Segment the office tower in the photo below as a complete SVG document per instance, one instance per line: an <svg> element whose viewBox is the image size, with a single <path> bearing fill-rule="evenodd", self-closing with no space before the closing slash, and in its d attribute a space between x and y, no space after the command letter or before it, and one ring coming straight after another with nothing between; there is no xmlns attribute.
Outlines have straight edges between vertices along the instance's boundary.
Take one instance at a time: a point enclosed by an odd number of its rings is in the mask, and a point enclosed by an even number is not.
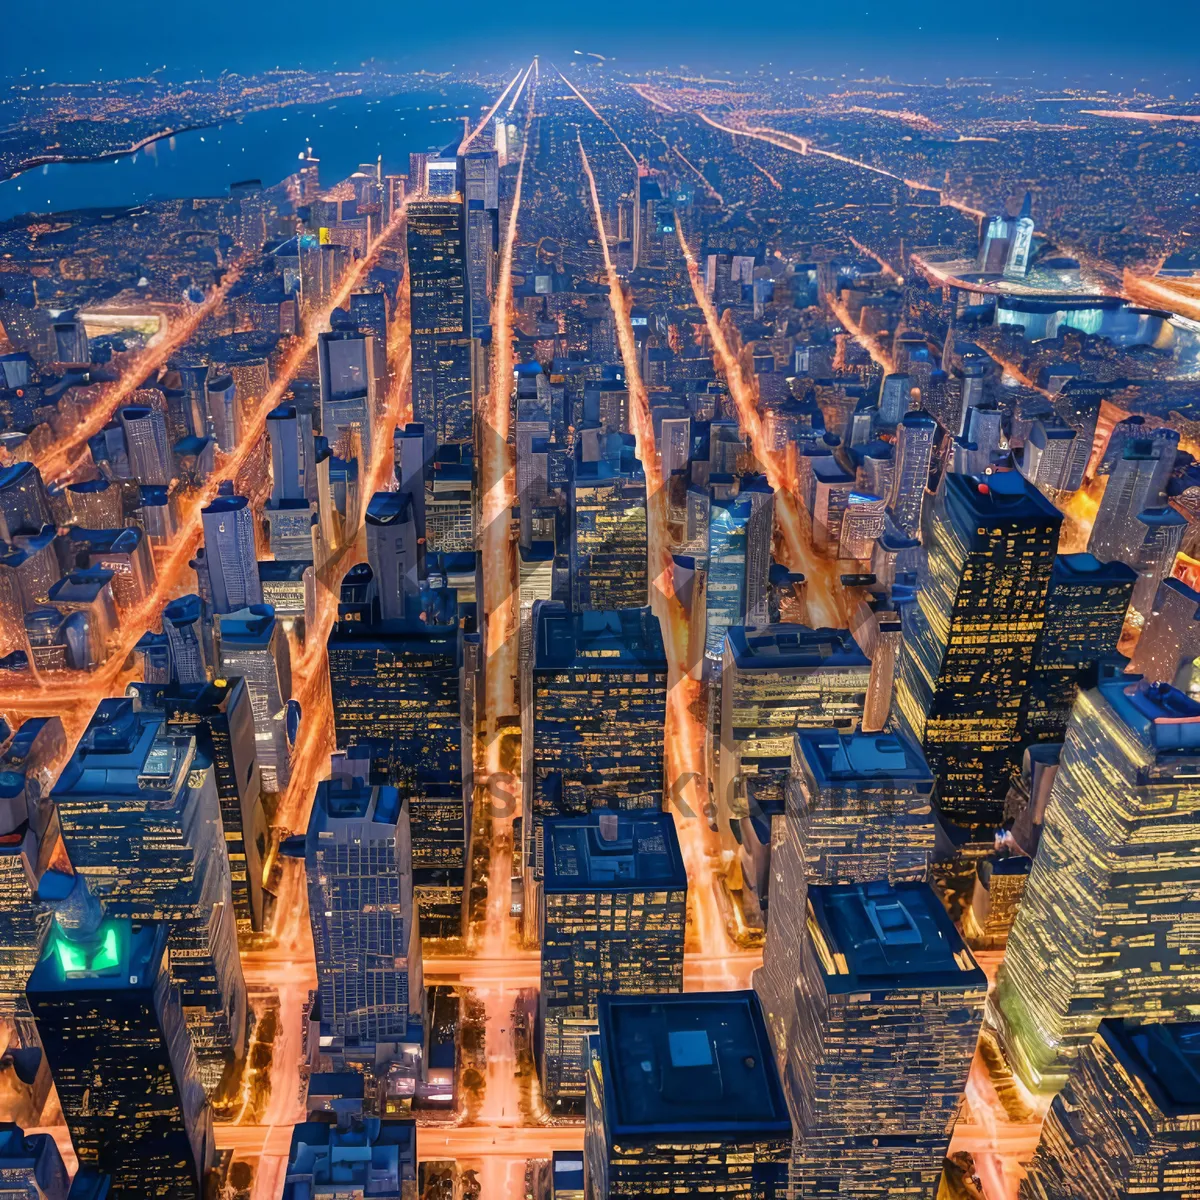
<svg viewBox="0 0 1200 1200"><path fill-rule="evenodd" d="M1004 275L1024 277L1028 272L1034 233L1034 222L1031 215L1031 194L1027 191L1017 218L1012 223L1012 234L1004 269Z"/></svg>
<svg viewBox="0 0 1200 1200"><path fill-rule="evenodd" d="M439 155L428 157L426 164L426 189L430 197L445 198L456 196L459 191L459 160L455 157L444 157Z"/></svg>
<svg viewBox="0 0 1200 1200"><path fill-rule="evenodd" d="M906 373L892 373L885 376L881 385L878 406L877 427L884 431L895 429L908 411L912 401L912 380Z"/></svg>
<svg viewBox="0 0 1200 1200"><path fill-rule="evenodd" d="M1174 461L1179 436L1172 431L1158 430L1151 437L1129 439L1126 444L1108 479L1092 529L1088 550L1103 562L1114 559L1133 565L1143 532L1135 520L1142 511L1159 505Z"/></svg>
<svg viewBox="0 0 1200 1200"><path fill-rule="evenodd" d="M415 1044L419 1059L424 1005L418 920L414 907L409 815L396 787L373 787L360 780L339 779L319 782L304 843L310 914L316 956L323 1050L336 1059L374 1064L402 1059L401 1044Z"/></svg>
<svg viewBox="0 0 1200 1200"><path fill-rule="evenodd" d="M751 514L746 533L743 620L746 625L760 625L769 622L769 578L774 529L774 492L764 475L745 475L739 483L739 496L751 502Z"/></svg>
<svg viewBox="0 0 1200 1200"><path fill-rule="evenodd" d="M336 328L318 336L318 354L322 436L343 457L349 457L355 431L363 451L369 453L372 445L372 429L383 373L379 361L379 348L374 335L361 333L357 328Z"/></svg>
<svg viewBox="0 0 1200 1200"><path fill-rule="evenodd" d="M1022 731L1022 740L1060 742L1066 730L1079 687L1095 686L1098 661L1116 654L1136 576L1132 569L1119 562L1103 564L1088 553L1056 556L1046 598L1042 636L1035 652Z"/></svg>
<svg viewBox="0 0 1200 1200"><path fill-rule="evenodd" d="M1013 219L1003 212L987 219L986 227L981 222L981 235L978 265L980 271L989 274L999 274L1004 271L1009 255L1013 231Z"/></svg>
<svg viewBox="0 0 1200 1200"><path fill-rule="evenodd" d="M842 518L839 544L836 553L838 558L868 562L871 557L875 543L884 532L886 520L884 500L879 496L855 490L850 490Z"/></svg>
<svg viewBox="0 0 1200 1200"><path fill-rule="evenodd" d="M498 161L496 150L469 151L463 158L466 213L467 266L472 324L472 331L477 335L490 323L495 251L498 239Z"/></svg>
<svg viewBox="0 0 1200 1200"><path fill-rule="evenodd" d="M997 984L998 1013L1009 1061L1029 1086L1052 1091L1061 1086L1077 1056L1106 1016L1180 1021L1191 1017L1199 979L1188 942L1200 922L1200 903L1194 899L1200 877L1195 830L1200 801L1200 705L1167 684L1151 684L1136 677L1112 675L1078 697L1046 811L1038 851Z"/></svg>
<svg viewBox="0 0 1200 1200"><path fill-rule="evenodd" d="M88 529L107 529L123 525L122 490L107 478L101 476L95 479L69 484L66 489L66 495L74 523Z"/></svg>
<svg viewBox="0 0 1200 1200"><path fill-rule="evenodd" d="M339 1115L335 1123L329 1121L323 1117L294 1125L282 1196L284 1200L308 1200L312 1196L335 1195L341 1200L405 1200L416 1195L417 1163L416 1126L413 1120Z"/></svg>
<svg viewBox="0 0 1200 1200"><path fill-rule="evenodd" d="M0 1125L0 1196L5 1200L68 1200L69 1178L60 1153L52 1135L48 1133L25 1133L17 1124L3 1121Z"/></svg>
<svg viewBox="0 0 1200 1200"><path fill-rule="evenodd" d="M665 1193L693 1196L709 1193L746 1200L782 1200L787 1194L787 1164L793 1131L758 999L752 991L632 997L602 997L599 1002L599 1030L589 1072L584 1146L586 1195L601 1200Z"/></svg>
<svg viewBox="0 0 1200 1200"><path fill-rule="evenodd" d="M142 405L127 405L117 411L124 434L131 474L140 484L164 486L169 484L172 475L170 451L163 414L160 410Z"/></svg>
<svg viewBox="0 0 1200 1200"><path fill-rule="evenodd" d="M927 880L934 853L935 829L930 805L935 780L918 746L900 732L873 733L842 732L832 729L804 729L794 735L786 803L787 836L797 838L799 853L792 853L790 861L804 871L807 883L836 884L878 880L920 882ZM778 877L780 897L800 895L798 880Z"/></svg>
<svg viewBox="0 0 1200 1200"><path fill-rule="evenodd" d="M941 782L937 802L941 819L989 843L1002 816L1004 796L1015 768L1014 751L1035 652L1043 627L1045 603L1063 516L1017 472L999 472L986 479L948 474L925 518L923 540L928 552L928 566L915 603L904 607L905 642L896 689L897 708Z"/></svg>
<svg viewBox="0 0 1200 1200"><path fill-rule="evenodd" d="M934 1196L975 1047L988 983L928 884L879 881L820 886L786 896L793 922L778 929L773 911L763 967L754 977L778 1054L795 1131L791 1169L792 1194L805 1197L876 1197L893 1194Z"/></svg>
<svg viewBox="0 0 1200 1200"><path fill-rule="evenodd" d="M147 1196L175 1200L202 1200L205 1175L214 1158L212 1116L200 1078L179 994L170 978L166 923L100 915L97 908L68 930L56 921L47 941L47 950L30 977L27 993L80 1166L98 1169L110 1175L112 1200L144 1200Z"/></svg>
<svg viewBox="0 0 1200 1200"><path fill-rule="evenodd" d="M553 1112L582 1106L585 1093L588 1037L596 1033L597 1002L601 995L645 995L682 992L688 881L671 812L620 813L595 811L585 815L547 818L543 824L544 874L541 914L541 985L539 994L540 1070L542 1093Z"/></svg>
<svg viewBox="0 0 1200 1200"><path fill-rule="evenodd" d="M455 937L461 935L469 821L469 794L464 786L472 748L470 715L465 705L469 682L462 631L457 625L428 623L415 618L376 624L347 619L336 623L328 644L335 735L339 749L368 744L381 763L371 780L398 785L408 798L415 892L423 937Z"/></svg>
<svg viewBox="0 0 1200 1200"><path fill-rule="evenodd" d="M619 468L607 461L585 462L576 461L570 489L572 606L579 609L607 610L637 607L648 603L646 483L642 466L632 454L623 454Z"/></svg>
<svg viewBox="0 0 1200 1200"><path fill-rule="evenodd" d="M290 500L314 501L316 497L315 454L311 414L298 411L295 405L287 404L273 409L267 416L267 430L271 445L272 475L271 499L275 501Z"/></svg>
<svg viewBox="0 0 1200 1200"><path fill-rule="evenodd" d="M422 153L409 153L408 192L413 195L424 193L427 187L426 167L429 155Z"/></svg>
<svg viewBox="0 0 1200 1200"><path fill-rule="evenodd" d="M1042 1128L1041 1139L1020 1190L1021 1200L1132 1200L1137 1196L1154 1196L1169 1200L1182 1200L1193 1193L1200 1162L1200 1088L1197 1057L1200 1027L1196 1022L1142 1024L1109 1018L1101 1023L1095 1039L1083 1049L1063 1091L1055 1097Z"/></svg>
<svg viewBox="0 0 1200 1200"><path fill-rule="evenodd" d="M215 614L227 614L242 607L262 604L261 585L256 561L253 513L245 496L220 495L201 511L212 608Z"/></svg>
<svg viewBox="0 0 1200 1200"><path fill-rule="evenodd" d="M808 506L811 516L813 546L819 552L830 557L836 557L842 540L842 530L845 516L854 487L854 474L844 469L834 457L830 455L812 459L807 488Z"/></svg>
<svg viewBox="0 0 1200 1200"><path fill-rule="evenodd" d="M473 457L471 448L463 443L439 448L424 477L425 489L424 502L426 552L473 552L475 548L475 503L473 493Z"/></svg>
<svg viewBox="0 0 1200 1200"><path fill-rule="evenodd" d="M25 998L25 984L40 956L48 920L47 906L38 900L38 887L44 872L61 849L57 820L51 809L45 829L39 831L36 800L31 803L26 775L17 773L5 762L0 795L0 939L0 1017L15 1028L17 1045L28 1038L28 1008Z"/></svg>
<svg viewBox="0 0 1200 1200"><path fill-rule="evenodd" d="M53 330L55 342L55 358L56 362L84 364L90 362L90 349L84 321L76 316L72 310L61 314L53 323Z"/></svg>
<svg viewBox="0 0 1200 1200"><path fill-rule="evenodd" d="M147 535L138 527L117 527L89 531L74 530L71 536L78 551L77 562L86 563L87 568L112 572L110 584L114 600L121 615L137 609L153 591L156 578L154 561Z"/></svg>
<svg viewBox="0 0 1200 1200"><path fill-rule="evenodd" d="M240 439L242 422L236 384L232 374L223 374L210 379L206 384L207 428L215 438L220 449L226 453L232 452Z"/></svg>
<svg viewBox="0 0 1200 1200"><path fill-rule="evenodd" d="M726 630L745 623L748 562L749 531L754 515L754 504L749 497L737 496L719 497L714 494L709 505L707 547L708 554L707 583L705 590L705 656L713 666L721 662Z"/></svg>
<svg viewBox="0 0 1200 1200"><path fill-rule="evenodd" d="M162 628L168 644L171 677L182 685L203 684L208 678L206 639L204 627L205 617L203 601L196 595L185 595L169 602L162 611Z"/></svg>
<svg viewBox="0 0 1200 1200"><path fill-rule="evenodd" d="M372 569L381 620L403 620L408 603L420 593L420 566L418 536L411 495L402 492L384 491L375 493L368 506L365 521L368 560Z"/></svg>
<svg viewBox="0 0 1200 1200"><path fill-rule="evenodd" d="M219 648L218 667L222 678L244 677L251 704L255 730L255 750L264 789L271 792L285 792L291 775L289 738L287 726L287 706L292 694L291 657L289 642L270 605L257 604L219 615L217 621Z"/></svg>
<svg viewBox="0 0 1200 1200"><path fill-rule="evenodd" d="M861 719L872 667L847 630L813 629L800 625L779 624L755 628L733 626L724 641L720 696L720 750L716 784L717 811L723 829L728 833L734 823L751 816L751 792L757 804L779 810L791 761L793 733L799 729L833 729L851 732Z"/></svg>
<svg viewBox="0 0 1200 1200"><path fill-rule="evenodd" d="M661 804L667 665L659 623L649 608L576 612L555 601L538 601L533 608L533 646L523 716L523 749L533 817L587 813L597 808L658 808Z"/></svg>
<svg viewBox="0 0 1200 1200"><path fill-rule="evenodd" d="M898 426L892 487L888 502L889 512L898 531L909 537L919 537L922 525L922 508L927 485L932 454L938 431L937 422L924 411L905 413Z"/></svg>
<svg viewBox="0 0 1200 1200"><path fill-rule="evenodd" d="M1172 507L1155 507L1143 510L1137 514L1134 524L1134 534L1140 534L1130 566L1136 571L1137 578L1130 604L1131 619L1142 623L1150 613L1159 584L1172 572L1189 521Z"/></svg>
<svg viewBox="0 0 1200 1200"><path fill-rule="evenodd" d="M239 930L261 930L263 921L263 864L268 842L267 824L261 801L262 789L251 697L243 678L177 682L163 689L158 698L167 729L178 735L195 737L199 751L213 763L231 880L231 893Z"/></svg>
<svg viewBox="0 0 1200 1200"><path fill-rule="evenodd" d="M52 791L72 861L112 916L141 921L169 919L173 982L178 985L205 1087L215 1092L227 1067L243 1053L246 1026L246 991L238 953L229 868L213 766L200 752L195 737L174 735L159 713L137 711L131 699L103 699Z"/></svg>
<svg viewBox="0 0 1200 1200"><path fill-rule="evenodd" d="M1049 497L1067 489L1075 454L1074 443L1079 434L1063 422L1035 420L1024 445L1020 466L1021 473Z"/></svg>
<svg viewBox="0 0 1200 1200"><path fill-rule="evenodd" d="M1147 681L1173 683L1182 668L1200 654L1200 595L1181 580L1170 577L1159 586L1153 608L1147 618L1129 665L1130 672L1143 676Z"/></svg>
<svg viewBox="0 0 1200 1200"><path fill-rule="evenodd" d="M45 525L55 525L41 474L35 465L29 462L20 462L0 469L0 515L3 519L3 526L0 530L0 539L10 542L18 534L39 534Z"/></svg>
<svg viewBox="0 0 1200 1200"><path fill-rule="evenodd" d="M473 444L474 355L467 273L465 222L462 200L458 197L411 202L407 211L407 241L411 305L413 419L424 424L438 445L457 443Z"/></svg>

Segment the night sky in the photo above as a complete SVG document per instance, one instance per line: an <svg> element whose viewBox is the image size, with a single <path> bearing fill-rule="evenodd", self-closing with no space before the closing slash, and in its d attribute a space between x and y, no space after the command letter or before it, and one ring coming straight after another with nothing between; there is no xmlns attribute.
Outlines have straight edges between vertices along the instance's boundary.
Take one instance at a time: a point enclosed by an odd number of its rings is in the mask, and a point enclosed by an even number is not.
<svg viewBox="0 0 1200 1200"><path fill-rule="evenodd" d="M81 79L133 74L166 65L170 74L264 69L273 66L351 66L371 56L407 67L441 68L486 60L505 65L535 52L564 61L576 47L635 64L735 67L765 62L804 74L886 70L899 79L1000 74L1053 83L1078 79L1127 87L1140 79L1189 95L1200 88L1200 2L1190 0L1140 7L1123 0L982 2L978 0L823 0L761 4L753 21L754 6L715 0L611 0L606 4L509 4L464 0L456 4L390 2L335 4L328 0L177 0L125 0L115 5L89 0L55 0L51 3L7 4L0 47L0 75L45 68L48 77Z"/></svg>

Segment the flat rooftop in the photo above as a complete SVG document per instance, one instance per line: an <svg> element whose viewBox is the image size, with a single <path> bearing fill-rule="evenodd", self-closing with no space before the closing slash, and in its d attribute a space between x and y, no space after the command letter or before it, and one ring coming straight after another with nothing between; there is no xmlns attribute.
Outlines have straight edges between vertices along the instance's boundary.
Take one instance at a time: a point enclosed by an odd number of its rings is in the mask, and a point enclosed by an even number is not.
<svg viewBox="0 0 1200 1200"><path fill-rule="evenodd" d="M834 667L861 666L869 669L870 661L861 651L848 630L827 628L811 628L805 625L782 623L763 626L731 626L727 632L727 638L734 662L740 670L773 670L798 667Z"/></svg>
<svg viewBox="0 0 1200 1200"><path fill-rule="evenodd" d="M994 528L1028 529L1032 526L1052 526L1056 531L1061 525L1063 514L1017 471L998 471L985 477L953 474L946 475L945 490L946 510L970 541L975 541L977 527L982 525Z"/></svg>
<svg viewBox="0 0 1200 1200"><path fill-rule="evenodd" d="M402 806L398 789L392 786L373 786L356 780L348 784L343 780L324 780L318 783L310 821L309 833L328 827L329 823L336 820L368 820L387 825L396 825Z"/></svg>
<svg viewBox="0 0 1200 1200"><path fill-rule="evenodd" d="M687 881L673 816L668 812L620 812L597 811L581 816L550 817L544 820L545 870L544 889L547 894L593 891L612 892L647 888L686 890Z"/></svg>
<svg viewBox="0 0 1200 1200"><path fill-rule="evenodd" d="M932 773L919 746L909 738L896 732L874 733L844 733L831 729L799 730L794 736L797 752L819 783L846 787L863 786L876 787L889 781L900 781L918 791L930 792L933 785Z"/></svg>
<svg viewBox="0 0 1200 1200"><path fill-rule="evenodd" d="M1118 675L1099 682L1098 689L1125 724L1142 743L1158 754L1200 755L1200 703L1165 682L1151 683L1138 676Z"/></svg>
<svg viewBox="0 0 1200 1200"><path fill-rule="evenodd" d="M758 998L752 990L721 993L683 993L648 997L602 996L599 1001L599 1035L606 1125L612 1139L663 1136L686 1140L740 1140L791 1139L792 1128Z"/></svg>
<svg viewBox="0 0 1200 1200"><path fill-rule="evenodd" d="M1200 1021L1141 1025L1115 1019L1102 1021L1100 1029L1103 1038L1123 1062L1130 1074L1143 1083L1164 1112L1175 1117L1187 1113L1200 1115Z"/></svg>
<svg viewBox="0 0 1200 1200"><path fill-rule="evenodd" d="M945 989L986 989L986 977L971 956L937 896L927 884L874 882L810 887L808 895L813 917L814 946L824 971L827 992L834 993L934 987Z"/></svg>
<svg viewBox="0 0 1200 1200"><path fill-rule="evenodd" d="M649 607L602 611L571 612L560 603L540 602L535 608L535 667L549 669L584 666L589 670L624 669L636 667L665 672L667 665L659 621Z"/></svg>
<svg viewBox="0 0 1200 1200"><path fill-rule="evenodd" d="M27 990L32 993L83 991L128 991L147 990L153 987L165 951L167 928L162 922L134 922L127 918L105 918L92 938L75 940L68 936L56 922L52 926L40 959L31 975Z"/></svg>

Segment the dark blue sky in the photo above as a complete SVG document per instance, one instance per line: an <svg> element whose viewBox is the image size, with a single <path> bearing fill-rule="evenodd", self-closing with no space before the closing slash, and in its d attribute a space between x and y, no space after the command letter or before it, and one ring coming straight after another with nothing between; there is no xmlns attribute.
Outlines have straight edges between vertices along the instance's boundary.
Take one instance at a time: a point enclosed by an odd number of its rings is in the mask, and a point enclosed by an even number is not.
<svg viewBox="0 0 1200 1200"><path fill-rule="evenodd" d="M372 55L407 65L438 67L486 58L506 63L538 53L561 57L576 47L643 64L737 66L770 59L796 70L886 69L899 79L975 74L1048 74L1055 80L1104 76L1130 83L1142 77L1168 78L1182 96L1200 89L1200 1L1184 0L1140 7L1129 0L907 0L821 0L750 5L722 0L608 0L603 4L498 4L491 0L335 3L331 0L123 0L117 5L88 0L15 1L7 5L0 45L0 76L45 67L49 76L84 78L137 72L165 64L177 71L255 70L273 66L355 64Z"/></svg>

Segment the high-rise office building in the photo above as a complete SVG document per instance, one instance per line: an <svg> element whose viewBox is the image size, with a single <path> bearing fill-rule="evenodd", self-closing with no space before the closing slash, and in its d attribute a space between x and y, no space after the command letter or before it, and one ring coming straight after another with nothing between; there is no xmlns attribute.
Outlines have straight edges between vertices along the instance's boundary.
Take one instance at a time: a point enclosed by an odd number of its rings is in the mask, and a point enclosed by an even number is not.
<svg viewBox="0 0 1200 1200"><path fill-rule="evenodd" d="M1161 428L1148 437L1129 439L1109 476L1093 525L1088 550L1102 561L1118 560L1133 565L1142 534L1136 518L1145 510L1160 505L1176 456L1178 433Z"/></svg>
<svg viewBox="0 0 1200 1200"><path fill-rule="evenodd" d="M750 816L750 792L767 811L779 811L791 762L793 733L799 729L834 729L850 733L861 720L872 666L847 630L813 629L800 625L778 624L754 628L732 626L725 640L720 692L720 750L716 782L718 814L727 832L732 823Z"/></svg>
<svg viewBox="0 0 1200 1200"><path fill-rule="evenodd" d="M658 620L647 607L610 612L572 612L559 602L537 601L532 608L532 646L522 685L522 776L526 783L523 827L527 914L535 914L540 865L537 852L541 821L548 816L585 814L595 809L660 809L663 802L663 753L667 684L667 660Z"/></svg>
<svg viewBox="0 0 1200 1200"><path fill-rule="evenodd" d="M1136 572L1137 578L1130 604L1131 619L1141 623L1150 615L1158 587L1163 580L1171 575L1182 540L1189 523L1182 513L1169 506L1156 506L1138 512L1134 522L1134 531L1138 535L1133 557L1129 564Z"/></svg>
<svg viewBox="0 0 1200 1200"><path fill-rule="evenodd" d="M423 997L420 935L414 901L409 815L397 789L342 778L319 783L306 835L305 855L323 1037L334 1039L322 1049L332 1057L375 1064L404 1057L403 1044L420 1056Z"/></svg>
<svg viewBox="0 0 1200 1200"><path fill-rule="evenodd" d="M1132 569L1119 562L1101 563L1090 553L1056 556L1047 593L1042 635L1035 654L1023 724L1023 738L1044 742L1060 742L1064 736L1079 687L1095 686L1098 661L1116 654L1136 576Z"/></svg>
<svg viewBox="0 0 1200 1200"><path fill-rule="evenodd" d="M416 899L423 937L455 937L461 933L466 878L469 813L467 789L472 745L470 718L464 699L470 689L461 628L408 619L376 623L347 620L337 622L328 643L335 735L340 750L356 745L371 748L371 782L397 785L408 799Z"/></svg>
<svg viewBox="0 0 1200 1200"><path fill-rule="evenodd" d="M934 892L927 884L878 882L817 886L786 897L798 930L777 926L773 911L765 962L755 979L780 1063L795 1132L791 1170L792 1195L806 1197L934 1195L973 1054L987 991L987 979L966 948Z"/></svg>
<svg viewBox="0 0 1200 1200"><path fill-rule="evenodd" d="M788 836L796 836L801 852L792 856L809 883L836 884L886 879L891 882L926 882L934 856L935 829L930 805L935 780L918 746L900 732L862 733L810 728L795 733L785 812ZM782 897L797 895L796 881L776 876Z"/></svg>
<svg viewBox="0 0 1200 1200"><path fill-rule="evenodd" d="M168 602L162 613L163 632L166 637L169 654L171 677L181 684L203 684L207 679L208 652L206 645L204 602L197 595L186 595Z"/></svg>
<svg viewBox="0 0 1200 1200"><path fill-rule="evenodd" d="M553 1112L582 1105L585 1094L587 1037L596 1033L597 1002L601 995L644 995L682 991L688 881L671 812L628 813L597 811L585 815L547 818L543 824L544 864L544 896L541 911L541 985L539 993L539 1057L542 1092Z"/></svg>
<svg viewBox="0 0 1200 1200"><path fill-rule="evenodd" d="M1170 577L1160 585L1153 608L1147 619L1130 661L1129 670L1141 675L1149 681L1173 683L1182 667L1200 655L1200 595L1181 580Z"/></svg>
<svg viewBox="0 0 1200 1200"><path fill-rule="evenodd" d="M1055 1097L1042 1128L1040 1142L1020 1188L1020 1200L1129 1200L1145 1196L1182 1200L1193 1193L1200 1166L1200 1025L1194 1022L1144 1024L1110 1019L1102 1022L1094 1040L1083 1049L1063 1091Z"/></svg>
<svg viewBox="0 0 1200 1200"><path fill-rule="evenodd" d="M619 468L606 461L576 462L570 490L572 594L574 608L604 610L638 607L648 602L646 483L642 466L632 454L623 455Z"/></svg>
<svg viewBox="0 0 1200 1200"><path fill-rule="evenodd" d="M419 534L414 516L414 504L410 494L396 491L382 491L372 496L367 509L365 521L368 561L374 576L375 592L381 620L402 620L410 601L418 595L420 588Z"/></svg>
<svg viewBox="0 0 1200 1200"><path fill-rule="evenodd" d="M172 475L170 450L163 413L158 409L143 405L127 405L117 411L124 434L131 476L141 484L165 486L169 483Z"/></svg>
<svg viewBox="0 0 1200 1200"><path fill-rule="evenodd" d="M407 209L407 240L411 305L413 419L424 424L439 445L454 443L473 444L474 341L471 336L471 318L467 272L465 216L462 198L458 196L412 202Z"/></svg>
<svg viewBox="0 0 1200 1200"><path fill-rule="evenodd" d="M3 519L0 536L5 541L11 541L18 534L38 534L47 525L55 525L43 480L37 467L32 462L19 462L0 469L0 515Z"/></svg>
<svg viewBox="0 0 1200 1200"><path fill-rule="evenodd" d="M781 1200L788 1195L787 1164L793 1131L758 999L752 991L601 997L598 1008L598 1029L587 1084L585 1139L585 1195L596 1200L664 1194L687 1196L714 1194L744 1200Z"/></svg>
<svg viewBox="0 0 1200 1200"><path fill-rule="evenodd" d="M0 1126L0 1196L5 1200L68 1200L70 1181L61 1155L52 1135L44 1132L27 1134L14 1122L2 1122Z"/></svg>
<svg viewBox="0 0 1200 1200"><path fill-rule="evenodd" d="M166 924L108 916L101 919L98 910L68 930L55 922L44 955L29 979L28 996L72 1141L82 1168L96 1168L110 1175L112 1200L202 1200L206 1174L214 1158L212 1117L200 1078L178 991L171 982Z"/></svg>
<svg viewBox="0 0 1200 1200"><path fill-rule="evenodd" d="M748 535L753 511L751 500L738 496L720 497L713 495L709 508L707 538L708 570L705 591L705 657L713 667L722 660L726 630L744 624Z"/></svg>
<svg viewBox="0 0 1200 1200"><path fill-rule="evenodd" d="M467 262L472 328L477 337L490 322L495 256L498 239L499 197L498 193L499 165L496 150L483 149L469 152L462 158L466 209Z"/></svg>
<svg viewBox="0 0 1200 1200"><path fill-rule="evenodd" d="M378 402L378 389L386 384L379 360L380 349L373 335L352 327L338 327L318 336L318 350L321 396L321 433L331 447L344 457L349 457L353 446L352 437L356 432L363 452L369 453L371 449L373 422Z"/></svg>
<svg viewBox="0 0 1200 1200"><path fill-rule="evenodd" d="M267 852L268 830L262 806L262 793L252 701L245 679L235 677L212 681L176 682L161 690L155 703L162 709L166 729L180 735L196 737L198 748L213 764L231 878L232 899L240 930L261 930L263 919L263 861Z"/></svg>
<svg viewBox="0 0 1200 1200"><path fill-rule="evenodd" d="M264 789L270 792L284 792L291 776L290 747L287 725L287 704L292 695L291 653L288 638L277 620L272 605L258 604L217 616L219 643L218 667L222 678L244 678L249 696L255 731L255 751Z"/></svg>
<svg viewBox="0 0 1200 1200"><path fill-rule="evenodd" d="M246 497L221 494L201 511L212 608L216 614L225 614L244 607L262 604L261 584L256 560L253 512Z"/></svg>
<svg viewBox="0 0 1200 1200"><path fill-rule="evenodd" d="M891 494L888 498L888 509L897 530L909 537L917 537L922 527L922 513L933 449L938 433L937 421L923 411L905 413L898 425Z"/></svg>
<svg viewBox="0 0 1200 1200"><path fill-rule="evenodd" d="M1053 1091L1062 1085L1081 1049L1091 1041L1102 1019L1183 1020L1191 1018L1200 981L1200 970L1190 949L1200 923L1200 840L1196 832L1200 801L1200 704L1165 684L1154 684L1126 675L1112 674L1077 699L1046 809L1038 851L1009 940L992 1004L1011 1066L1032 1087Z"/></svg>
<svg viewBox="0 0 1200 1200"><path fill-rule="evenodd" d="M989 843L1003 813L1003 802L1015 765L1016 740L1044 618L1046 598L1063 516L1017 472L1000 472L984 478L948 474L925 518L924 542L929 556L916 603L904 607L905 640L896 689L897 708L940 780L937 802L942 819Z"/></svg>
<svg viewBox="0 0 1200 1200"><path fill-rule="evenodd" d="M174 733L159 713L137 711L132 699L108 699L101 701L52 792L71 860L112 916L141 921L169 919L173 981L178 984L205 1086L215 1091L227 1066L243 1054L246 1028L246 992L238 951L230 874L213 767L198 751L196 738Z"/></svg>

